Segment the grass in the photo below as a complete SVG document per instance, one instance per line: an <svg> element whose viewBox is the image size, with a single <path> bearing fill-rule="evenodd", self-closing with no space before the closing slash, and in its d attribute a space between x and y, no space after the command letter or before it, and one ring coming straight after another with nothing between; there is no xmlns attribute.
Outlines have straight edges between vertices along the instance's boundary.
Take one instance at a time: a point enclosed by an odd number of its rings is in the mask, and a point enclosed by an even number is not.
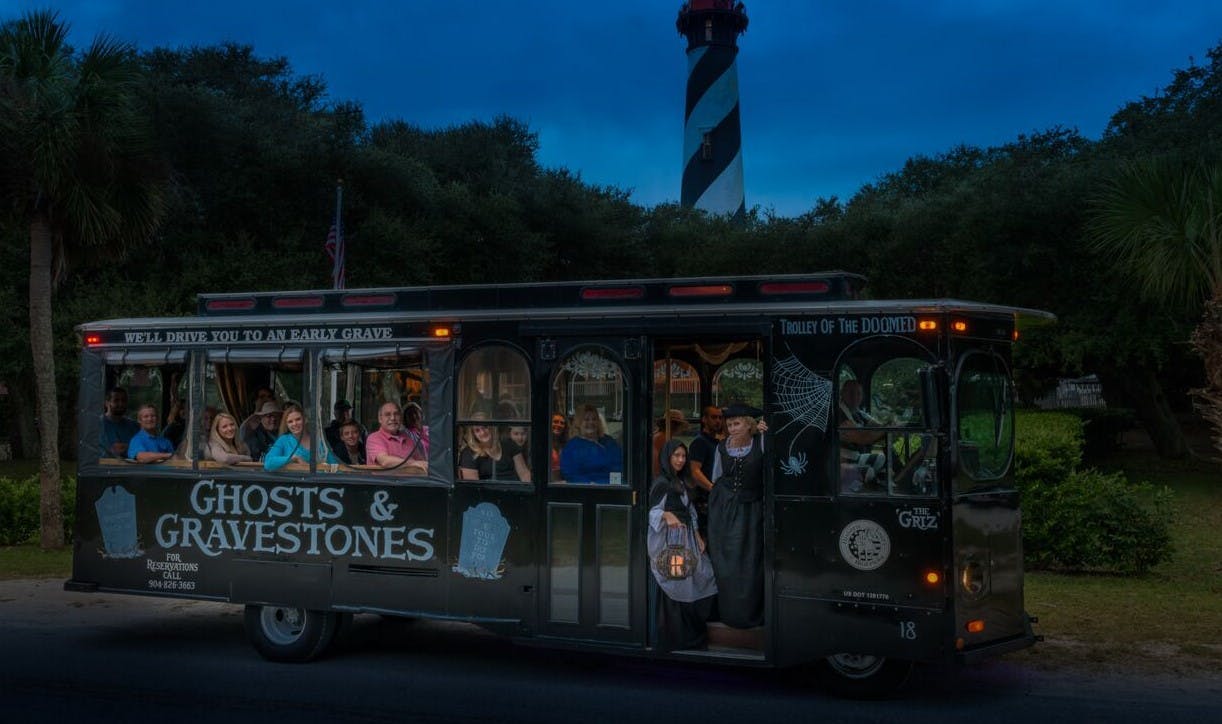
<svg viewBox="0 0 1222 724"><path fill-rule="evenodd" d="M1222 466L1201 460L1165 461L1145 451L1123 451L1111 457L1106 469L1125 472L1129 479L1170 487L1175 493L1173 532L1174 552L1172 559L1142 577L1034 572L1026 575L1026 600L1028 611L1039 618L1037 632L1046 636L1046 642L1017 656L1043 669L1078 666L1162 674L1202 674L1222 669L1222 535Z"/></svg>
<svg viewBox="0 0 1222 724"><path fill-rule="evenodd" d="M71 548L67 546L57 550L43 551L35 542L16 546L0 546L0 580L8 580L21 578L69 578L71 571ZM40 463L35 459L30 460L12 460L0 462L0 477L18 480L38 475ZM76 475L76 461L61 461L61 475Z"/></svg>
<svg viewBox="0 0 1222 724"><path fill-rule="evenodd" d="M0 547L0 580L35 578L59 578L66 579L71 575L72 548L68 546L55 550L44 551L35 543L16 546L8 546Z"/></svg>

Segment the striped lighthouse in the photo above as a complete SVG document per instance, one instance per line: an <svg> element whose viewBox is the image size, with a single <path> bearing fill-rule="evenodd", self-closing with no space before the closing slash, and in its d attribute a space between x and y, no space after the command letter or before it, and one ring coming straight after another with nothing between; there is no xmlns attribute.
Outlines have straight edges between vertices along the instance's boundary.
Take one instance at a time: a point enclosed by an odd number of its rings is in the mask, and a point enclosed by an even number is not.
<svg viewBox="0 0 1222 724"><path fill-rule="evenodd" d="M736 60L738 35L745 31L748 21L743 3L732 0L689 0L681 6L676 24L679 33L687 38L688 73L687 78L684 135L684 164L681 193L681 205L741 219L745 214L745 204Z"/></svg>

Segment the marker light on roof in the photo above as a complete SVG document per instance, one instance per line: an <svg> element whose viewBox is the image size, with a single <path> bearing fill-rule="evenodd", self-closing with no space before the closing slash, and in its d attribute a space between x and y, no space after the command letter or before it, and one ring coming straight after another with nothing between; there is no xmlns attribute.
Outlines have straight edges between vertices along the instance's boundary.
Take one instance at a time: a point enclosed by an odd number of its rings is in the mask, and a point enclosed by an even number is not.
<svg viewBox="0 0 1222 724"><path fill-rule="evenodd" d="M918 321L918 329L922 331L935 331L938 327L936 320L928 319L924 319Z"/></svg>
<svg viewBox="0 0 1222 724"><path fill-rule="evenodd" d="M581 299L585 301L641 299L644 295L643 287L638 286L620 287L588 287L581 290Z"/></svg>
<svg viewBox="0 0 1222 724"><path fill-rule="evenodd" d="M668 289L669 296L674 297L695 297L728 296L733 293L733 286L726 284L719 285L704 285L682 286L673 286Z"/></svg>
<svg viewBox="0 0 1222 724"><path fill-rule="evenodd" d="M342 306L350 307L390 306L394 304L395 300L395 294L351 294L343 297L341 301Z"/></svg>
<svg viewBox="0 0 1222 724"><path fill-rule="evenodd" d="M451 336L451 332L450 328L446 327L435 327L432 332L434 337L439 338L447 338Z"/></svg>
<svg viewBox="0 0 1222 724"><path fill-rule="evenodd" d="M242 299L214 299L206 301L206 309L209 311L224 311L247 310L253 309L256 305L255 300L248 298Z"/></svg>
<svg viewBox="0 0 1222 724"><path fill-rule="evenodd" d="M284 309L317 308L323 306L324 300L322 296L308 296L304 297L287 297L277 298L272 301L273 308Z"/></svg>
<svg viewBox="0 0 1222 724"><path fill-rule="evenodd" d="M829 289L828 283L820 281L810 282L767 282L760 285L760 292L765 295L784 294L809 294L826 293Z"/></svg>
<svg viewBox="0 0 1222 724"><path fill-rule="evenodd" d="M967 332L968 328L968 323L964 320L954 320L952 323L952 328L955 332L959 333L963 333Z"/></svg>

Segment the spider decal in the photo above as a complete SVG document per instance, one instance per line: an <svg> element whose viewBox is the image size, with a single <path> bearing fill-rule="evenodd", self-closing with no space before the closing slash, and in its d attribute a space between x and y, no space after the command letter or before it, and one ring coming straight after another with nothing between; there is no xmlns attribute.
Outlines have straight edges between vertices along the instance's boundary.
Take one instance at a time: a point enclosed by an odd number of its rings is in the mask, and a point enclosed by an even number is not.
<svg viewBox="0 0 1222 724"><path fill-rule="evenodd" d="M781 469L787 475L795 476L803 474L807 466L807 457L803 452L796 455L792 455L786 460L781 463Z"/></svg>

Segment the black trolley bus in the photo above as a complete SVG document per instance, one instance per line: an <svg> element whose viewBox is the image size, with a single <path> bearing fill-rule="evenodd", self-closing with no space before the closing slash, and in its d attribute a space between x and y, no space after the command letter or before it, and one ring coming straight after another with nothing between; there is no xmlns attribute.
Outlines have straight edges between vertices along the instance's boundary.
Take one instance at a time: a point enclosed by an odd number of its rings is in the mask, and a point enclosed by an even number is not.
<svg viewBox="0 0 1222 724"><path fill-rule="evenodd" d="M80 325L79 464L72 577L65 588L244 603L248 636L262 655L278 660L307 660L323 652L346 615L365 613L468 621L517 639L648 656L765 666L817 663L856 691L886 689L900 683L914 662L971 662L1029 646L1036 640L1024 608L1019 499L1013 484L1013 406L1010 359L1019 319L1049 319L1043 312L957 300L866 300L863 277L835 271L827 274L200 295L196 317L104 320ZM655 421L675 409L696 428L703 408L736 401L761 407L765 417L764 625L747 631L711 624L708 649L662 651L653 639L645 523ZM427 453L415 465L339 464L327 454L324 429L340 399L367 433L386 402L418 407ZM276 406L292 401L302 409L312 449L275 469L256 458L223 464L206 453L210 419L226 411L243 434L258 426L269 391ZM140 464L107 446L114 434L107 393L125 391L129 409L186 407L171 458ZM575 479L557 464L573 414L595 407L620 457L618 469L600 480ZM528 473L467 480L458 475L461 450L477 425L517 439ZM850 445L838 420L850 385L870 442Z"/></svg>

